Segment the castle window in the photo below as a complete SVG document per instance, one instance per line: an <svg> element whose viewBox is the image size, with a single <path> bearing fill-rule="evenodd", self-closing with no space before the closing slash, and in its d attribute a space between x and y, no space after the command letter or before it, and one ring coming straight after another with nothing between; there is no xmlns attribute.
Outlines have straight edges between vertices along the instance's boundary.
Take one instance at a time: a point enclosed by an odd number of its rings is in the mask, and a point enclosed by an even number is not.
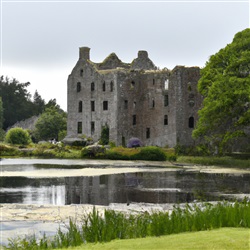
<svg viewBox="0 0 250 250"><path fill-rule="evenodd" d="M112 80L110 83L110 91L113 92L114 88L114 84Z"/></svg>
<svg viewBox="0 0 250 250"><path fill-rule="evenodd" d="M169 100L168 95L164 95L164 105L165 107L169 105Z"/></svg>
<svg viewBox="0 0 250 250"><path fill-rule="evenodd" d="M136 125L136 115L133 115L133 123L131 124Z"/></svg>
<svg viewBox="0 0 250 250"><path fill-rule="evenodd" d="M80 75L82 78L83 74L83 69L81 69L80 71Z"/></svg>
<svg viewBox="0 0 250 250"><path fill-rule="evenodd" d="M134 88L135 84L135 82L133 80L131 83L131 87Z"/></svg>
<svg viewBox="0 0 250 250"><path fill-rule="evenodd" d="M168 115L164 115L164 125L168 125Z"/></svg>
<svg viewBox="0 0 250 250"><path fill-rule="evenodd" d="M103 110L108 110L108 101L103 101Z"/></svg>
<svg viewBox="0 0 250 250"><path fill-rule="evenodd" d="M166 79L164 85L164 89L167 90L168 90L169 86L169 81L170 80Z"/></svg>
<svg viewBox="0 0 250 250"><path fill-rule="evenodd" d="M149 139L150 137L150 128L146 128L146 138Z"/></svg>
<svg viewBox="0 0 250 250"><path fill-rule="evenodd" d="M82 133L82 122L78 122L77 125L77 133L80 134Z"/></svg>
<svg viewBox="0 0 250 250"><path fill-rule="evenodd" d="M91 134L94 134L95 130L95 122L93 121L91 121Z"/></svg>
<svg viewBox="0 0 250 250"><path fill-rule="evenodd" d="M134 100L133 104L133 108L137 107L136 106L136 102Z"/></svg>
<svg viewBox="0 0 250 250"><path fill-rule="evenodd" d="M126 147L125 137L123 135L122 137L122 146L125 147Z"/></svg>
<svg viewBox="0 0 250 250"><path fill-rule="evenodd" d="M106 89L106 84L104 80L102 87L103 87L103 90L105 93Z"/></svg>
<svg viewBox="0 0 250 250"><path fill-rule="evenodd" d="M78 112L82 112L82 101L79 101L78 106Z"/></svg>
<svg viewBox="0 0 250 250"><path fill-rule="evenodd" d="M77 92L80 92L81 90L81 83L79 82L77 82Z"/></svg>
<svg viewBox="0 0 250 250"><path fill-rule="evenodd" d="M92 112L95 111L95 101L91 101L91 110Z"/></svg>
<svg viewBox="0 0 250 250"><path fill-rule="evenodd" d="M93 81L91 84L91 91L94 91L95 89L95 85Z"/></svg>
<svg viewBox="0 0 250 250"><path fill-rule="evenodd" d="M153 85L155 85L155 79L153 79Z"/></svg>
<svg viewBox="0 0 250 250"><path fill-rule="evenodd" d="M155 106L155 102L153 98L152 103L152 108L156 107Z"/></svg>
<svg viewBox="0 0 250 250"><path fill-rule="evenodd" d="M194 128L194 117L190 117L188 123L189 128Z"/></svg>
<svg viewBox="0 0 250 250"><path fill-rule="evenodd" d="M124 100L124 109L128 109L128 100Z"/></svg>

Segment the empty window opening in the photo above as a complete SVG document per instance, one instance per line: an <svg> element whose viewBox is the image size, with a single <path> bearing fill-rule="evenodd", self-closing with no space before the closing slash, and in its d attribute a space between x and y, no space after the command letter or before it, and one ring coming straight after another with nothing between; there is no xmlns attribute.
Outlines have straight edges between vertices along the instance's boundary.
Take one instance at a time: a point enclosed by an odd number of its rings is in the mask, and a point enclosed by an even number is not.
<svg viewBox="0 0 250 250"><path fill-rule="evenodd" d="M93 81L91 84L91 91L94 91L95 89L95 83Z"/></svg>
<svg viewBox="0 0 250 250"><path fill-rule="evenodd" d="M104 80L102 87L104 92L105 90L106 92L106 85L105 81Z"/></svg>
<svg viewBox="0 0 250 250"><path fill-rule="evenodd" d="M95 111L95 101L91 101L91 111Z"/></svg>
<svg viewBox="0 0 250 250"><path fill-rule="evenodd" d="M131 87L134 88L135 86L135 82L133 80L131 83Z"/></svg>
<svg viewBox="0 0 250 250"><path fill-rule="evenodd" d="M94 134L95 130L95 122L93 121L91 121L91 134Z"/></svg>
<svg viewBox="0 0 250 250"><path fill-rule="evenodd" d="M122 136L122 146L125 147L126 147L126 143L125 138L126 137Z"/></svg>
<svg viewBox="0 0 250 250"><path fill-rule="evenodd" d="M149 139L150 137L150 128L146 128L146 138Z"/></svg>
<svg viewBox="0 0 250 250"><path fill-rule="evenodd" d="M108 110L108 101L103 101L103 110Z"/></svg>
<svg viewBox="0 0 250 250"><path fill-rule="evenodd" d="M80 134L82 133L82 122L78 122L77 125L77 133Z"/></svg>
<svg viewBox="0 0 250 250"><path fill-rule="evenodd" d="M78 112L82 112L82 101L79 101L78 106Z"/></svg>
<svg viewBox="0 0 250 250"><path fill-rule="evenodd" d="M167 90L168 90L169 86L169 80L167 78L164 83L164 89Z"/></svg>
<svg viewBox="0 0 250 250"><path fill-rule="evenodd" d="M82 78L83 74L83 69L81 69L80 71L80 75Z"/></svg>
<svg viewBox="0 0 250 250"><path fill-rule="evenodd" d="M189 120L188 124L189 128L194 128L194 117L190 117Z"/></svg>
<svg viewBox="0 0 250 250"><path fill-rule="evenodd" d="M124 100L124 109L128 109L128 100Z"/></svg>
<svg viewBox="0 0 250 250"><path fill-rule="evenodd" d="M79 82L77 82L77 92L80 92L81 90L81 83Z"/></svg>
<svg viewBox="0 0 250 250"><path fill-rule="evenodd" d="M133 108L137 107L136 106L136 102L134 100L133 104Z"/></svg>
<svg viewBox="0 0 250 250"><path fill-rule="evenodd" d="M155 102L153 98L152 103L152 108L156 107L155 106Z"/></svg>
<svg viewBox="0 0 250 250"><path fill-rule="evenodd" d="M169 100L168 95L165 95L164 98L164 105L165 107L169 105Z"/></svg>
<svg viewBox="0 0 250 250"><path fill-rule="evenodd" d="M131 124L136 125L136 115L133 115L133 123Z"/></svg>
<svg viewBox="0 0 250 250"><path fill-rule="evenodd" d="M164 115L164 125L168 125L168 115Z"/></svg>
<svg viewBox="0 0 250 250"><path fill-rule="evenodd" d="M110 83L110 91L113 92L114 88L114 84L112 80Z"/></svg>
<svg viewBox="0 0 250 250"><path fill-rule="evenodd" d="M153 79L153 85L155 85L155 79Z"/></svg>

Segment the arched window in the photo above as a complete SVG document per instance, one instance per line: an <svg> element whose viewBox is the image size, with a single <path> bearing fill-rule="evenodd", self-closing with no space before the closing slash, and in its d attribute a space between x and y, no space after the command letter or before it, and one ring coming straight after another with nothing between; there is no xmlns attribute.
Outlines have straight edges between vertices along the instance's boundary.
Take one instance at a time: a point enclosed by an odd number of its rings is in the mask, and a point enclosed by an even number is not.
<svg viewBox="0 0 250 250"><path fill-rule="evenodd" d="M189 121L188 124L189 128L194 128L194 117L189 117Z"/></svg>
<svg viewBox="0 0 250 250"><path fill-rule="evenodd" d="M106 92L106 85L105 81L104 80L102 87L104 92L105 90Z"/></svg>
<svg viewBox="0 0 250 250"><path fill-rule="evenodd" d="M78 112L82 112L82 101L79 101L78 106Z"/></svg>
<svg viewBox="0 0 250 250"><path fill-rule="evenodd" d="M149 139L150 137L150 128L146 128L146 138Z"/></svg>
<svg viewBox="0 0 250 250"><path fill-rule="evenodd" d="M168 115L164 115L164 125L168 125Z"/></svg>
<svg viewBox="0 0 250 250"><path fill-rule="evenodd" d="M81 83L79 82L77 82L77 92L80 92L81 90Z"/></svg>
<svg viewBox="0 0 250 250"><path fill-rule="evenodd" d="M93 81L91 84L91 91L94 91L95 89L95 85Z"/></svg>

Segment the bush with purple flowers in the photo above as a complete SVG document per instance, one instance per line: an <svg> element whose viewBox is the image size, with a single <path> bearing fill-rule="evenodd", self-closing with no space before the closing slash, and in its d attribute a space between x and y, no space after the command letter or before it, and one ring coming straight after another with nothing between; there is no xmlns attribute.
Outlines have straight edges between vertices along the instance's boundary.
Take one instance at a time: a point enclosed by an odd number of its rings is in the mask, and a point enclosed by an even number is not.
<svg viewBox="0 0 250 250"><path fill-rule="evenodd" d="M128 148L135 148L143 146L142 145L142 143L139 138L136 138L134 137L130 139L127 145Z"/></svg>

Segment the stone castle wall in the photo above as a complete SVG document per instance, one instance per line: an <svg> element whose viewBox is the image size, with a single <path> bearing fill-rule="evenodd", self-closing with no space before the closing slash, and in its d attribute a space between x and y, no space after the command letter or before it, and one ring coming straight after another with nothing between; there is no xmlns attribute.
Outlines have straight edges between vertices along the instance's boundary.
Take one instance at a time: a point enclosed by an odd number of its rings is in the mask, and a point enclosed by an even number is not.
<svg viewBox="0 0 250 250"><path fill-rule="evenodd" d="M113 53L108 56L102 63L94 63L90 61L89 48L84 47L80 49L80 56L78 61L68 79L68 125L67 138L86 136L91 137L96 141L100 138L102 126L108 125L110 129L110 140L116 143L116 145L125 145L131 137L137 137L146 145L168 146L173 147L178 142L185 145L189 145L193 143L191 134L197 120L197 112L201 104L202 99L197 90L197 84L199 77L199 67L187 68L183 66L178 66L171 71L166 69L159 71L149 58L146 51L139 51L137 58L130 63L124 63Z"/></svg>

